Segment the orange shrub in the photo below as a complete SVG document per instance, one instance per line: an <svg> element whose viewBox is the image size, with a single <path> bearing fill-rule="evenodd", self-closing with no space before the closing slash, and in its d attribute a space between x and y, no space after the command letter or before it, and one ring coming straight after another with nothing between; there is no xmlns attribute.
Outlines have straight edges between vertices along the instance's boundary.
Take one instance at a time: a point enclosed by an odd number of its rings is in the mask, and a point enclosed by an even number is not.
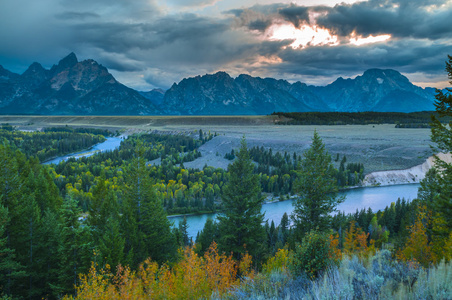
<svg viewBox="0 0 452 300"><path fill-rule="evenodd" d="M238 266L231 256L218 253L216 243L212 243L202 258L194 252L194 247L186 247L182 252L182 259L171 268L165 264L159 267L157 263L148 259L140 265L137 272L131 271L129 267L118 266L116 274L112 274L108 266L104 269L97 270L97 266L93 263L88 275L80 275L80 283L76 288L76 296L65 296L64 299L190 299L209 298L213 292L221 295L238 282L237 277ZM251 256L247 254L242 260L241 265L243 274L251 274Z"/></svg>

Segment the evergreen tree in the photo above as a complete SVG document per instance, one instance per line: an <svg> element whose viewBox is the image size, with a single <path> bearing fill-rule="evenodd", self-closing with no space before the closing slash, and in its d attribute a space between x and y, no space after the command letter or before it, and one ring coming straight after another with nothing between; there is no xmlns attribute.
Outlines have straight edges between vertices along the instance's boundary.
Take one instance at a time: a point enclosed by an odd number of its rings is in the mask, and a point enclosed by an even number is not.
<svg viewBox="0 0 452 300"><path fill-rule="evenodd" d="M189 245L190 244L190 240L188 234L188 228L189 226L187 222L186 216L185 215L183 221L179 223L179 230L181 231L182 237L182 246L184 247Z"/></svg>
<svg viewBox="0 0 452 300"><path fill-rule="evenodd" d="M124 252L125 240L122 234L119 220L110 216L104 228L103 235L99 238L97 247L98 247L104 265L108 264L111 266L117 266L124 263Z"/></svg>
<svg viewBox="0 0 452 300"><path fill-rule="evenodd" d="M105 178L105 174L102 170L101 176L93 190L93 197L89 207L88 225L90 226L92 239L99 252L100 261L98 262L103 266L107 264L114 266L125 263L124 258L124 252L125 240L122 234L119 221L120 216L117 198L113 190L109 189Z"/></svg>
<svg viewBox="0 0 452 300"><path fill-rule="evenodd" d="M439 119L432 115L431 132L432 141L436 143L437 147L435 150L444 152L445 153L452 153L452 120L447 124L440 123L440 119L444 117L452 117L452 89L447 89L447 93L443 93L441 90L437 90L435 106L439 117ZM447 163L437 158L436 163L441 175L438 179L441 193L438 196L435 202L436 210L444 216L449 228L452 228L452 163ZM448 55L448 61L446 61L446 71L451 84L452 84L452 56Z"/></svg>
<svg viewBox="0 0 452 300"><path fill-rule="evenodd" d="M218 216L218 223L220 234L219 248L227 253L232 252L238 260L242 254L247 252L255 258L259 257L262 245L265 240L265 232L262 226L264 215L261 211L263 200L261 193L258 176L253 174L254 167L249 156L245 139L242 137L240 150L237 154L237 158L228 168L230 175L229 181L223 188L222 201L224 208L224 212Z"/></svg>
<svg viewBox="0 0 452 300"><path fill-rule="evenodd" d="M46 209L41 219L41 222L36 235L38 242L35 247L35 271L36 277L34 286L38 287L38 295L53 295L56 299L59 295L54 292L53 285L58 285L60 273L59 248L61 236L60 226L61 222L61 218L58 211L53 211L50 209Z"/></svg>
<svg viewBox="0 0 452 300"><path fill-rule="evenodd" d="M145 245L145 249L147 250L146 257L150 257L154 260L160 263L165 262L174 258L177 248L176 241L171 231L172 224L168 218L160 199L156 195L154 190L152 188L151 193L144 203L143 206L143 212L144 216L141 220L141 226L140 227L143 233Z"/></svg>
<svg viewBox="0 0 452 300"><path fill-rule="evenodd" d="M296 237L299 241L309 231L313 230L326 231L330 226L331 218L330 213L334 212L337 205L345 199L338 196L338 189L335 177L335 171L331 161L331 158L317 132L315 130L311 147L303 153L303 159L299 164L297 170L297 179L294 185L299 197L294 202L294 211L291 217L294 223Z"/></svg>
<svg viewBox="0 0 452 300"><path fill-rule="evenodd" d="M0 288L6 296L11 294L11 290L12 284L16 279L24 277L25 273L22 266L17 261L15 256L14 249L8 248L8 242L6 234L6 230L7 226L10 221L10 218L8 213L8 209L1 204L1 194L0 196Z"/></svg>
<svg viewBox="0 0 452 300"><path fill-rule="evenodd" d="M59 282L53 286L54 292L59 295L73 291L73 287L77 282L78 274L82 273L86 273L90 266L93 245L91 241L89 230L89 226L81 224L79 220L81 213L80 207L78 209L77 203L69 194L64 202L60 211L62 220L60 224L60 242L58 250L59 266Z"/></svg>
<svg viewBox="0 0 452 300"><path fill-rule="evenodd" d="M23 185L15 155L8 145L4 144L0 144L0 206L2 218L0 220L0 234L1 256L0 273L0 284L7 295L15 294L17 286L26 275L25 270L17 256L14 240L16 229L20 220L20 214L18 214L18 210L21 200Z"/></svg>
<svg viewBox="0 0 452 300"><path fill-rule="evenodd" d="M279 224L278 238L282 245L283 245L287 242L287 238L289 233L289 225L290 225L289 221L289 217L287 213L285 211L281 219L280 226Z"/></svg>
<svg viewBox="0 0 452 300"><path fill-rule="evenodd" d="M197 248L197 252L198 250L199 254L203 255L205 251L209 248L213 241L217 239L218 232L218 228L217 223L212 220L212 218L208 218L205 224L203 229L199 234L196 240Z"/></svg>
<svg viewBox="0 0 452 300"><path fill-rule="evenodd" d="M135 157L131 162L127 171L126 181L123 222L123 227L125 231L125 252L129 259L134 259L130 262L134 267L149 257L160 263L172 258L176 251L176 241L171 231L171 224L167 217L160 199L156 195L145 160L144 155L145 149L142 143L138 142L136 146Z"/></svg>

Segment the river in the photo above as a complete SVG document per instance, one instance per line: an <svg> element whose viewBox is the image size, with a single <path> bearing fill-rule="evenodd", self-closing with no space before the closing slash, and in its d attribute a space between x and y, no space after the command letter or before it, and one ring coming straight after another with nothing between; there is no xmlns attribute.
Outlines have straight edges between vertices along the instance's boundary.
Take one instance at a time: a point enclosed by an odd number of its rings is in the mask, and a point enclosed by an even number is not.
<svg viewBox="0 0 452 300"><path fill-rule="evenodd" d="M122 140L122 137L108 137L105 141L94 146L87 150L84 150L80 152L69 154L65 156L58 157L48 161L47 161L42 164L57 164L68 159L72 157L78 158L86 156L90 156L98 152L108 150L114 150L114 149L119 147Z"/></svg>
<svg viewBox="0 0 452 300"><path fill-rule="evenodd" d="M377 187L368 187L351 189L340 193L346 196L345 201L338 206L338 210L348 213L354 213L357 209L370 208L374 211L382 210L392 202L396 202L399 197L407 200L411 200L415 198L420 184L407 184L403 185L397 185ZM279 225L282 215L286 212L290 215L293 210L293 199L284 201L269 203L263 205L262 210L265 214L265 220L274 221L275 226ZM208 218L215 218L217 214L204 214L200 215L192 215L186 216L188 225L188 236L195 238L198 232L203 229L205 223ZM173 217L169 217L176 226L184 219L180 215Z"/></svg>
<svg viewBox="0 0 452 300"><path fill-rule="evenodd" d="M383 209L399 198L403 197L408 200L414 199L417 195L417 190L420 184L407 184L403 185L394 185L378 187L369 187L350 189L341 193L346 196L345 201L338 206L338 209L347 213L352 213L359 209L370 207L373 211L377 211ZM46 162L43 164L57 164L72 157L80 157L92 155L99 151L112 150L119 147L122 137L110 137L104 142L98 144L87 150L56 158ZM265 220L274 221L276 226L279 225L282 216L286 211L289 215L293 210L292 204L294 200L283 201L263 204L262 210L265 214ZM191 215L187 216L188 228L188 233L190 237L196 237L198 231L202 230L207 219L210 218L215 218L217 214L203 214L201 215ZM176 216L168 218L173 221L176 226L183 220L183 217Z"/></svg>

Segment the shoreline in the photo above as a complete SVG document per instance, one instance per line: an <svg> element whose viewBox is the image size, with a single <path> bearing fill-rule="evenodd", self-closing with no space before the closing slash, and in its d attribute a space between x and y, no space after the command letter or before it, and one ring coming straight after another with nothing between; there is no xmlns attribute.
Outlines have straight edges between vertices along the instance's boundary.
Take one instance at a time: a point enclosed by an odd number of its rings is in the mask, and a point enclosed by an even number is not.
<svg viewBox="0 0 452 300"><path fill-rule="evenodd" d="M451 163L452 161L451 153L443 154L445 153L438 153L438 154L428 157L425 162L419 165L410 168L398 170L382 171L373 172L366 175L362 183L362 187L381 186L399 185L406 184L413 184L418 183L425 178L427 172L436 165L435 161L436 157L441 160L446 162Z"/></svg>
<svg viewBox="0 0 452 300"><path fill-rule="evenodd" d="M51 160L52 161L59 158L66 158L63 160L66 160L72 157L80 158L89 154L92 152L94 152L93 154L97 152L101 152L104 150L93 150L96 146L100 145L108 141L109 138L118 138L122 139L128 136L123 134L124 135L116 136L105 137L106 140L102 142L94 144L89 148L76 152L74 152L50 158L42 162L39 162L43 165L46 165L51 164Z"/></svg>

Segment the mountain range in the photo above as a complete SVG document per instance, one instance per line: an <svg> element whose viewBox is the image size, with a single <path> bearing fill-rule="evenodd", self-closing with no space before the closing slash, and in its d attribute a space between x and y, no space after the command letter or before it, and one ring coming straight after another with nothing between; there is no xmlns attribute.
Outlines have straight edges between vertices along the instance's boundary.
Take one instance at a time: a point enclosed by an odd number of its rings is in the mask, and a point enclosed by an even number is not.
<svg viewBox="0 0 452 300"><path fill-rule="evenodd" d="M90 115L246 115L269 114L276 111L287 112L326 111L357 112L361 111L406 112L434 110L435 88L423 88L413 85L405 76L394 70L371 69L353 79L339 78L327 86L313 86L298 82L292 83L279 79L254 77L243 74L233 78L224 72L186 78L165 91L161 89L156 89L146 92L139 92L125 86L117 81L104 66L91 59L79 62L75 54L71 53L48 70L35 62L21 75L9 71L0 66L0 114Z"/></svg>

